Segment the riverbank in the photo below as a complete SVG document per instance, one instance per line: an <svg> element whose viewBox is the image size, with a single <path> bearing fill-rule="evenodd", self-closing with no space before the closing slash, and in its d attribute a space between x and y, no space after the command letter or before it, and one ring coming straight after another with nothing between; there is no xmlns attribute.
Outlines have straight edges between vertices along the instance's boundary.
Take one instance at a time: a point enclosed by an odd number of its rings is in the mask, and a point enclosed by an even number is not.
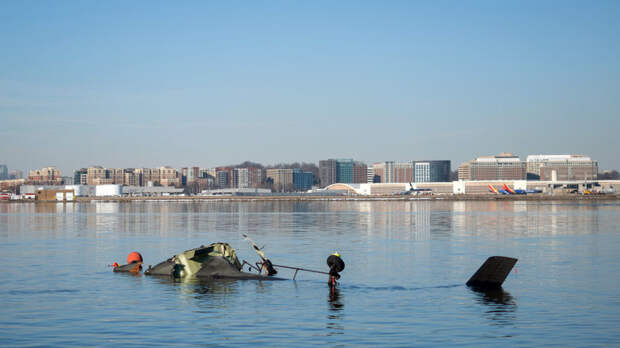
<svg viewBox="0 0 620 348"><path fill-rule="evenodd" d="M77 197L75 202L122 202L145 201L236 201L242 202L245 201L423 201L427 200L438 201L620 201L620 195L616 194L596 195L578 195L574 194L558 195L530 194L532 195L511 195L469 194L449 195L444 195L403 196L385 195L361 196L356 195L346 196L292 196L288 195L284 196L168 196L134 197L129 196L119 197ZM16 203L57 202L55 201L14 200L16 201L3 201L3 203Z"/></svg>

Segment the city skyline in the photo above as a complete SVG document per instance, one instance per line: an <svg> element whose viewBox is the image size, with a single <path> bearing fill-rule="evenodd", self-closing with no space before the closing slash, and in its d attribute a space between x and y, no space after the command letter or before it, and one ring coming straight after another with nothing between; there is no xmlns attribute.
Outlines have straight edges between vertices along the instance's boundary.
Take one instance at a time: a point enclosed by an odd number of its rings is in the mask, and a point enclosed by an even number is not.
<svg viewBox="0 0 620 348"><path fill-rule="evenodd" d="M0 22L2 55L0 59L0 163L24 172L54 164L64 173L89 165L118 168L198 165L208 167L253 161L265 164L315 162L327 158L354 158L368 164L387 160L450 159L454 167L473 158L509 151L523 158L530 154L584 154L596 159L601 170L620 168L620 140L614 131L620 128L620 48L618 44L620 3L612 1L595 2L443 3L392 2L387 4L351 2L275 3L109 3L7 2L0 3L0 13L7 13Z"/></svg>
<svg viewBox="0 0 620 348"><path fill-rule="evenodd" d="M81 165L74 168L63 169L57 165L52 164L44 165L33 168L28 168L24 170L12 167L6 163L0 163L0 165L7 166L7 170L12 172L17 171L21 173L24 178L28 175L30 171L48 167L53 167L59 169L62 173L63 177L71 176L77 171L81 169L97 167L115 169L165 168L172 168L176 170L180 170L186 168L215 169L229 167L238 167L243 168L249 166L244 164L250 163L253 165L258 165L265 169L274 168L279 168L282 166L289 166L293 164L304 165L314 165L318 169L320 164L323 160L313 162L298 159L290 162L278 161L274 163L262 163L257 161L247 160L237 163L232 163L209 165L204 165L200 163L194 163L177 166L173 166L168 164L163 164L147 166L108 166L99 164ZM388 159L371 162L364 161L353 158L341 158L347 160L352 160L370 167L374 164L381 164L386 162L403 163L410 163L443 160L451 162L453 166L450 172L457 172L459 166L468 162L478 157L492 157L498 154L485 154L485 155L473 157L466 161L458 162L448 159L430 159L423 157L425 159L416 159L400 160ZM596 157L582 154L554 154L551 156L569 156L576 155L594 159L598 164L599 173L619 169L613 168L608 168L600 166L600 162ZM524 161L530 156L545 156L550 154L531 154L521 157L520 155L511 153L500 153L503 154L513 155Z"/></svg>

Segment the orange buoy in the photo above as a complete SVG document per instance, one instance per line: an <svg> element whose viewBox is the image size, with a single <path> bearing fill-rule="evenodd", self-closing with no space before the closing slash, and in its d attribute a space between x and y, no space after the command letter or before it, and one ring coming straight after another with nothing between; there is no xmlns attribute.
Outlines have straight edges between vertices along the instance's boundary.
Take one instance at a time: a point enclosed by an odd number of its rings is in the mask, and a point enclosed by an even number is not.
<svg viewBox="0 0 620 348"><path fill-rule="evenodd" d="M133 263L136 262L143 262L143 260L142 256L139 252L133 251L135 252L131 252L127 257L127 264Z"/></svg>
<svg viewBox="0 0 620 348"><path fill-rule="evenodd" d="M112 265L112 267L119 267L119 264L116 262L115 261Z"/></svg>

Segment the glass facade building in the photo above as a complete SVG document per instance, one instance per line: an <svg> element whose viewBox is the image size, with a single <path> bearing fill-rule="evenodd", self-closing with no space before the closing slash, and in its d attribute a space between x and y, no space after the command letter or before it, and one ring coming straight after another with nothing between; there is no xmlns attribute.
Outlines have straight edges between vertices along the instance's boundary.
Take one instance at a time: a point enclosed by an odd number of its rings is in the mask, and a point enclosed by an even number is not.
<svg viewBox="0 0 620 348"><path fill-rule="evenodd" d="M299 168L293 170L293 183L297 191L306 191L311 189L313 183L314 177L312 172L304 172Z"/></svg>
<svg viewBox="0 0 620 348"><path fill-rule="evenodd" d="M0 180L4 180L8 179L8 169L7 165L1 164L0 165Z"/></svg>
<svg viewBox="0 0 620 348"><path fill-rule="evenodd" d="M354 171L353 166L354 168L354 161L351 159L336 159L337 167L337 183L353 183Z"/></svg>
<svg viewBox="0 0 620 348"><path fill-rule="evenodd" d="M431 160L429 161L414 161L414 182L450 182L451 160Z"/></svg>

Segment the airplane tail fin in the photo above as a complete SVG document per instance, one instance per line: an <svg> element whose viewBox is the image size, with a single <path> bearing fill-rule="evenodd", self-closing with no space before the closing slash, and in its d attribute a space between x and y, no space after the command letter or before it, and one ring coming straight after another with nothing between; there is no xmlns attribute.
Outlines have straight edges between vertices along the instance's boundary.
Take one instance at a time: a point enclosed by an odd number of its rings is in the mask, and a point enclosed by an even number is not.
<svg viewBox="0 0 620 348"><path fill-rule="evenodd" d="M466 285L477 289L487 289L500 288L502 284L505 280L516 263L518 259L509 257L497 256L493 256L488 258L485 262L467 282Z"/></svg>
<svg viewBox="0 0 620 348"><path fill-rule="evenodd" d="M516 193L513 189L509 188L506 184L503 184L503 188L508 192L512 194L515 194Z"/></svg>

